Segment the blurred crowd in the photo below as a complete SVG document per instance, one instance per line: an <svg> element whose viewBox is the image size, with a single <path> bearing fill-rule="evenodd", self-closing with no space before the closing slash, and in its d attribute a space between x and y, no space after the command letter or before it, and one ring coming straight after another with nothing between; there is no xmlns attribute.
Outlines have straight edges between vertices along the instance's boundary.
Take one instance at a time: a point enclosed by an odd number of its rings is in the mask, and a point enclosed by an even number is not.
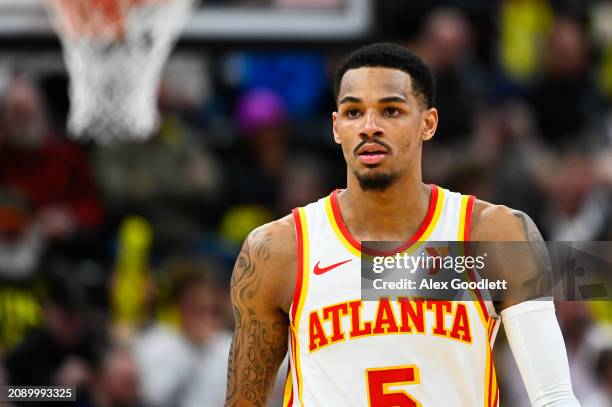
<svg viewBox="0 0 612 407"><path fill-rule="evenodd" d="M62 72L35 72L4 59L0 84L0 361L0 385L78 385L78 406L222 406L225 393L225 371L233 321L228 289L233 261L246 234L255 227L345 185L346 170L340 149L332 142L331 113L335 108L331 83L335 66L351 49L328 47L321 50L285 46L275 50L237 49L176 53L169 63L159 92L160 130L145 143L75 141L66 135L67 79ZM435 73L440 124L435 138L424 146L423 168L425 181L524 211L533 218L547 240L612 240L612 1L518 0L392 1L375 1L376 25L367 40L390 40L403 44L419 54ZM612 303L558 303L557 314L565 337L576 395L585 407L612 406ZM525 406L528 402L503 336L495 347L502 407Z"/></svg>

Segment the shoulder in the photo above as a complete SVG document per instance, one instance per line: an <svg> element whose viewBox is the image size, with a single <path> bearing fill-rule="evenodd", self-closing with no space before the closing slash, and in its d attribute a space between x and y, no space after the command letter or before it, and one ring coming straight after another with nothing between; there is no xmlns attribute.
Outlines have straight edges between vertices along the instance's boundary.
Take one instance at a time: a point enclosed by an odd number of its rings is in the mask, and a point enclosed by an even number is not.
<svg viewBox="0 0 612 407"><path fill-rule="evenodd" d="M243 300L256 297L265 302L271 303L284 310L288 310L292 299L297 266L297 247L295 225L292 214L265 224L253 230L246 238L235 264L231 283L233 291L242 293Z"/></svg>
<svg viewBox="0 0 612 407"><path fill-rule="evenodd" d="M284 259L290 258L296 256L296 232L294 219L292 215L287 216L260 226L249 233L244 243L243 250L247 245L250 252L260 259L273 261L279 259L279 256Z"/></svg>
<svg viewBox="0 0 612 407"><path fill-rule="evenodd" d="M472 227L471 234L471 240L478 241L525 241L540 240L541 236L538 231L536 225L526 213L503 205L498 205L477 199L474 204L471 223Z"/></svg>

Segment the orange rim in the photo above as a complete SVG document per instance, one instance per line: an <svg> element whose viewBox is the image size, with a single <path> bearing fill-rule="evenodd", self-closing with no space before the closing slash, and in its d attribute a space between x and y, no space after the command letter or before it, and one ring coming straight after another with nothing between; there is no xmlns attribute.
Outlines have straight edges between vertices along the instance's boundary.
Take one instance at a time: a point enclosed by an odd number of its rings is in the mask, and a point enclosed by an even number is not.
<svg viewBox="0 0 612 407"><path fill-rule="evenodd" d="M125 35L125 25L127 13L134 7L140 6L144 4L158 2L164 0L47 0L58 16L58 29L65 35L72 37L78 37L91 36L96 38L111 39L122 39Z"/></svg>

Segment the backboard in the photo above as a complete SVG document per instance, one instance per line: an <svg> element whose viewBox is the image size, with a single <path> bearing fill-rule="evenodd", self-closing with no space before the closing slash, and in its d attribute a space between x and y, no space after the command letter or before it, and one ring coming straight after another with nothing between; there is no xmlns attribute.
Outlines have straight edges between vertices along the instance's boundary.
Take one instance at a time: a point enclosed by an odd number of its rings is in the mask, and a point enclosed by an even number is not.
<svg viewBox="0 0 612 407"><path fill-rule="evenodd" d="M371 23L371 0L259 0L208 1L204 0L193 15L182 33L181 38L191 40L206 40L215 39L238 40L244 39L257 40L280 38L295 40L324 39L335 39L339 40L355 38L367 33ZM54 35L41 0L0 0L0 38L12 38Z"/></svg>

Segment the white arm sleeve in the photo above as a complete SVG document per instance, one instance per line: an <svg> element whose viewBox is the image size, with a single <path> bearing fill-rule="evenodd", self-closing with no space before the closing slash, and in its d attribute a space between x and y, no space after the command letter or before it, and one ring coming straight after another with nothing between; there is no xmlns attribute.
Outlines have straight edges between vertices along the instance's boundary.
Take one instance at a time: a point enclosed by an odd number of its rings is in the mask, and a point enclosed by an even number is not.
<svg viewBox="0 0 612 407"><path fill-rule="evenodd" d="M537 407L581 407L573 392L570 377L567 355L563 338L555 314L553 301L527 301L510 307L501 311L501 316L510 347L524 383L532 406Z"/></svg>

